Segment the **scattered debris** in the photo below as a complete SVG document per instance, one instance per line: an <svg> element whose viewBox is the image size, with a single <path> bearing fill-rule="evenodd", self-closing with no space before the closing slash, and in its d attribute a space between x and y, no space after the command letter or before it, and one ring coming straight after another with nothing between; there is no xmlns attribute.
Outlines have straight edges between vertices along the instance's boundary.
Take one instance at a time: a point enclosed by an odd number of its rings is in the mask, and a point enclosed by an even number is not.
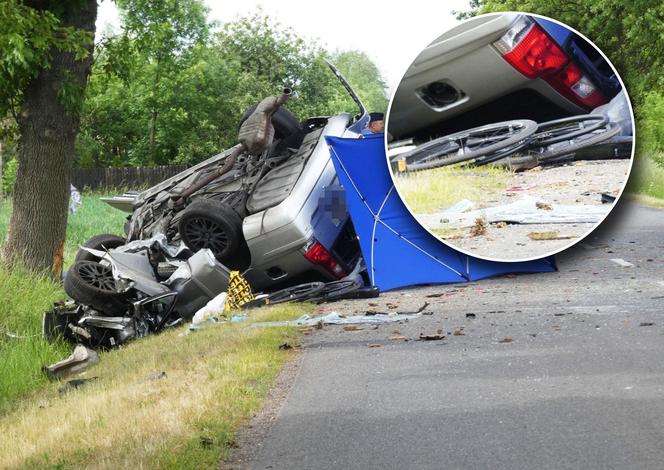
<svg viewBox="0 0 664 470"><path fill-rule="evenodd" d="M344 332L345 331L359 331L364 329L363 327L356 325L347 325L343 327Z"/></svg>
<svg viewBox="0 0 664 470"><path fill-rule="evenodd" d="M601 196L601 203L604 204L608 203L612 203L616 200L616 196L614 196L608 193L602 193Z"/></svg>
<svg viewBox="0 0 664 470"><path fill-rule="evenodd" d="M386 339L391 340L400 340L407 341L409 340L406 336L402 335L400 331L398 330L393 330L392 334Z"/></svg>
<svg viewBox="0 0 664 470"><path fill-rule="evenodd" d="M401 315L412 315L417 314L428 315L432 315L434 312L424 312L424 310L430 305L429 302L425 302L422 306L417 309L413 311L397 311L396 314ZM368 310L365 312L365 316L386 315L392 315L395 313L377 311L375 310ZM396 304L391 304L394 305Z"/></svg>
<svg viewBox="0 0 664 470"><path fill-rule="evenodd" d="M293 349L293 345L292 347L288 342L283 342L285 343L280 344L278 348L280 350L288 350Z"/></svg>
<svg viewBox="0 0 664 470"><path fill-rule="evenodd" d="M505 338L497 342L500 343L504 343L502 344L508 343L512 343L513 341L513 339L508 337Z"/></svg>
<svg viewBox="0 0 664 470"><path fill-rule="evenodd" d="M460 329L453 331L453 336L463 336L466 334Z"/></svg>
<svg viewBox="0 0 664 470"><path fill-rule="evenodd" d="M474 224L470 229L470 236L475 237L486 234L487 230L488 223L486 217L481 216L476 218Z"/></svg>
<svg viewBox="0 0 664 470"><path fill-rule="evenodd" d="M44 366L42 369L50 380L61 379L74 374L80 373L92 365L99 363L99 357L97 352L82 345L77 345L71 355L67 358L49 366Z"/></svg>
<svg viewBox="0 0 664 470"><path fill-rule="evenodd" d="M546 210L553 210L553 208L551 204L546 202L538 201L536 203L536 207L537 209Z"/></svg>
<svg viewBox="0 0 664 470"><path fill-rule="evenodd" d="M419 338L419 340L424 341L432 341L441 340L445 338L445 335L439 333L435 334L424 334L420 333Z"/></svg>
<svg viewBox="0 0 664 470"><path fill-rule="evenodd" d="M400 306L398 304L392 303L387 303L386 305L388 309L396 309Z"/></svg>
<svg viewBox="0 0 664 470"><path fill-rule="evenodd" d="M382 347L382 345L377 343L372 343L367 345L369 346L367 347L371 348L375 348Z"/></svg>
<svg viewBox="0 0 664 470"><path fill-rule="evenodd" d="M578 223L598 223L606 214L606 208L599 205L573 205L551 204L551 210L540 210L537 206L538 200L530 196L524 195L513 203L465 212L453 212L452 208L433 214L418 214L418 220L431 229L442 229L472 227L476 227L478 218L484 218L486 223L495 223L502 222L518 224Z"/></svg>
<svg viewBox="0 0 664 470"><path fill-rule="evenodd" d="M633 267L634 265L632 263L628 262L623 259L619 258L613 258L615 259L610 259L610 261L622 267Z"/></svg>
<svg viewBox="0 0 664 470"><path fill-rule="evenodd" d="M534 232L530 232L526 235L532 240L558 240L571 239L576 237L574 236L561 236L558 230L552 231Z"/></svg>
<svg viewBox="0 0 664 470"><path fill-rule="evenodd" d="M507 223L503 221L499 221L501 222L497 222L496 225L497 228L505 228L507 225Z"/></svg>
<svg viewBox="0 0 664 470"><path fill-rule="evenodd" d="M95 377L76 379L71 380L67 381L64 385L58 388L58 393L68 393L82 386L91 381L98 379L99 378L95 376Z"/></svg>
<svg viewBox="0 0 664 470"><path fill-rule="evenodd" d="M536 188L538 186L536 185L529 185L531 186L524 187L518 186L505 189L505 192L510 193L522 192L531 190Z"/></svg>

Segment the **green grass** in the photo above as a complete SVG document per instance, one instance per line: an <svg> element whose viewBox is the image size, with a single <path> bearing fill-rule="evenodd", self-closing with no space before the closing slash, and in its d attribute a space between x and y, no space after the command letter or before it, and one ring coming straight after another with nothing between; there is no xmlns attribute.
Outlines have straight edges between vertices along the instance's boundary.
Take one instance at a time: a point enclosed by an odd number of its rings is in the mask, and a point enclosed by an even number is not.
<svg viewBox="0 0 664 470"><path fill-rule="evenodd" d="M74 392L65 395L57 393L57 383L44 387L38 400L24 402L0 418L0 434L13 438L0 440L0 468L175 468L182 469L215 468L234 446L235 431L258 410L278 371L294 352L278 348L284 341L297 346L299 339L298 328L288 327L252 328L251 322L296 318L312 310L309 304L274 306L250 311L250 319L240 323L211 325L194 333L182 335L182 328L137 340L122 348L101 354L101 362L87 372L87 376L98 376L97 380ZM147 380L148 375L165 371L167 377L157 380Z"/></svg>
<svg viewBox="0 0 664 470"><path fill-rule="evenodd" d="M259 408L277 373L293 352L279 350L278 345L286 341L294 345L300 340L296 327L252 328L251 322L290 320L312 311L309 304L290 304L252 310L247 322L213 325L182 337L183 327L137 340L121 348L101 354L101 363L85 373L100 378L79 391L62 395L57 390L60 384L48 382L40 367L66 357L73 347L67 343L47 343L41 336L42 315L53 303L66 297L61 285L44 276L16 268L11 270L0 265L0 435L12 437L0 440L0 468L216 468L234 445L234 432ZM65 252L66 266L72 262L79 245L92 236L101 233L121 234L126 215L99 201L100 194L85 194L79 212L69 217ZM12 204L6 202L0 206L0 241L5 239ZM146 377L157 371L165 371L168 378L146 382Z"/></svg>
<svg viewBox="0 0 664 470"><path fill-rule="evenodd" d="M66 297L60 285L51 281L48 277L26 271L19 268L12 270L0 265L0 414L9 409L17 400L26 397L46 386L48 382L41 370L42 366L66 357L70 349L69 345L48 343L41 338L41 325L43 313L51 307L53 303ZM80 244L96 234L103 233L121 234L126 215L100 201L100 193L83 195L83 204L77 213L69 216L65 254L65 266L71 264ZM4 242L11 213L11 202L7 200L0 205L0 239ZM13 338L8 335L17 335L21 338Z"/></svg>
<svg viewBox="0 0 664 470"><path fill-rule="evenodd" d="M638 155L635 160L631 175L626 190L633 195L634 199L649 205L661 206L664 202L664 167L659 165L651 158L645 155ZM664 159L660 158L660 161Z"/></svg>
<svg viewBox="0 0 664 470"><path fill-rule="evenodd" d="M410 209L417 213L433 213L450 206L464 199L468 199L480 205L497 190L507 186L512 175L510 171L497 167L487 166L480 168L453 166L407 174L397 175L396 184L399 192Z"/></svg>
<svg viewBox="0 0 664 470"><path fill-rule="evenodd" d="M105 233L123 235L123 227L127 214L109 206L99 199L105 194L95 193L91 193L82 195L82 205L75 214L70 214L68 218L67 236L65 246L65 266L69 265L73 260L79 246L94 235ZM8 228L11 212L11 201L7 200L0 204L0 240L4 242Z"/></svg>

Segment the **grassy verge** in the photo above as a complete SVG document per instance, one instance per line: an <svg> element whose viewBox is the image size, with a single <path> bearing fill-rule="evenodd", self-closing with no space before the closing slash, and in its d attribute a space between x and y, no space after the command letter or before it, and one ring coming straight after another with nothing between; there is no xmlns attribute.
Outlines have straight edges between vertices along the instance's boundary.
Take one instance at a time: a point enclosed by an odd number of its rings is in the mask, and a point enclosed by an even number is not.
<svg viewBox="0 0 664 470"><path fill-rule="evenodd" d="M0 440L0 468L215 468L233 446L234 432L253 412L257 411L277 372L293 352L280 350L278 346L285 341L297 343L296 328L251 328L251 322L293 319L310 310L309 305L279 306L252 311L250 320L235 324L218 324L182 337L180 329L135 341L122 349L102 354L101 363L88 371L86 375L100 377L81 389L65 394L58 393L55 384L45 388L38 398L21 403L15 410L0 417L0 435L12 437ZM165 378L150 380L151 373L166 372Z"/></svg>
<svg viewBox="0 0 664 470"><path fill-rule="evenodd" d="M499 189L504 189L509 183L511 172L497 167L467 168L455 166L456 167L445 167L403 175L398 175L396 181L400 194L411 210L416 213L433 213L450 206L464 199L468 199L480 205Z"/></svg>
<svg viewBox="0 0 664 470"><path fill-rule="evenodd" d="M626 189L631 199L644 204L657 207L664 207L664 167L657 165L653 159L645 155L641 155L636 158L630 178Z"/></svg>
<svg viewBox="0 0 664 470"><path fill-rule="evenodd" d="M0 436L0 468L215 468L233 445L233 435L238 426L258 408L276 373L292 352L279 350L278 346L285 341L297 343L297 331L293 328L250 328L251 322L293 319L310 310L308 305L278 306L253 312L250 320L238 324L216 325L189 335L181 336L183 328L138 340L120 349L102 354L100 364L85 374L100 377L82 389L65 394L57 392L58 384L50 383L41 372L41 366L66 357L71 350L71 345L46 343L41 337L41 317L52 303L65 297L60 285L43 276L18 269L10 270L0 266ZM101 233L121 233L125 215L99 201L99 194L84 195L82 208L69 219L65 253L67 266L72 262L79 245L92 236ZM6 202L0 209L0 239L4 240L12 206ZM150 374L164 371L167 377L150 381Z"/></svg>
<svg viewBox="0 0 664 470"><path fill-rule="evenodd" d="M16 400L44 387L49 383L41 372L41 366L66 357L70 348L63 344L49 344L41 338L41 324L43 312L51 307L53 302L66 298L61 286L46 277L18 269L10 270L0 265L0 415L10 408ZM100 194L83 195L83 205L76 214L70 215L68 222L67 238L65 248L65 267L72 262L79 245L92 236L101 233L112 233L121 234L125 215L119 211L112 208L99 200ZM11 212L11 202L5 201L0 207L0 245L5 238ZM21 338L13 338L14 334Z"/></svg>
<svg viewBox="0 0 664 470"><path fill-rule="evenodd" d="M75 214L70 214L68 218L67 235L65 247L65 266L69 265L73 260L79 246L94 235L105 233L123 235L123 227L127 214L113 208L99 199L105 194L95 193L90 193L82 195L82 205ZM11 213L11 201L7 200L0 204L0 244L5 240Z"/></svg>

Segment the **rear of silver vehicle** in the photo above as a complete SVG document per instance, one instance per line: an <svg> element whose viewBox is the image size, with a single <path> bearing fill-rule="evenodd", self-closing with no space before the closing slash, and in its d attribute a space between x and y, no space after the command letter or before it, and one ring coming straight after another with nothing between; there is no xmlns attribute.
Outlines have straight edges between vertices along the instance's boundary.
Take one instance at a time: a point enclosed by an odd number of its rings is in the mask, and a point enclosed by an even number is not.
<svg viewBox="0 0 664 470"><path fill-rule="evenodd" d="M487 123L511 119L515 115L524 118L543 121L568 115L585 113L594 106L586 107L566 90L553 83L548 77L525 74L507 60L506 55L537 25L525 15L513 13L481 16L465 22L436 39L420 53L406 73L395 94L391 107L388 124L389 132L396 138L410 137L436 124L441 133L449 133ZM485 121L478 121L482 116Z"/></svg>
<svg viewBox="0 0 664 470"><path fill-rule="evenodd" d="M347 246L356 242L351 235L350 220L343 206L345 202L324 136L345 136L352 117L347 112L329 118L322 131L308 134L300 149L304 153L311 149L311 155L294 156L286 164L274 169L263 178L250 197L247 205L252 213L243 220L243 232L251 254L251 265L244 275L252 286L260 287L272 285L298 277L309 280L336 280L347 274L359 257L359 250Z"/></svg>

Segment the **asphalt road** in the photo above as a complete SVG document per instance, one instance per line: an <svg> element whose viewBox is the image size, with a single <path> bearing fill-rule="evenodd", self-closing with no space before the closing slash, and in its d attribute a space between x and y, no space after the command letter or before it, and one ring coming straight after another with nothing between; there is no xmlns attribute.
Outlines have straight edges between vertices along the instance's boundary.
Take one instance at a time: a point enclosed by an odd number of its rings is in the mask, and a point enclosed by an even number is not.
<svg viewBox="0 0 664 470"><path fill-rule="evenodd" d="M430 301L427 310L434 313L406 323L350 331L331 325L306 336L302 365L287 398L266 438L257 444L253 469L335 468L354 469L384 468L433 469L664 469L664 211L623 203L585 243L558 257L559 273L512 276L466 284L424 287L387 293L371 301L354 301L326 305L326 309L348 313L390 309L410 310ZM441 330L444 340L418 341L419 334L434 334ZM610 260L618 258L634 265L627 267ZM408 339L387 339L399 335Z"/></svg>

